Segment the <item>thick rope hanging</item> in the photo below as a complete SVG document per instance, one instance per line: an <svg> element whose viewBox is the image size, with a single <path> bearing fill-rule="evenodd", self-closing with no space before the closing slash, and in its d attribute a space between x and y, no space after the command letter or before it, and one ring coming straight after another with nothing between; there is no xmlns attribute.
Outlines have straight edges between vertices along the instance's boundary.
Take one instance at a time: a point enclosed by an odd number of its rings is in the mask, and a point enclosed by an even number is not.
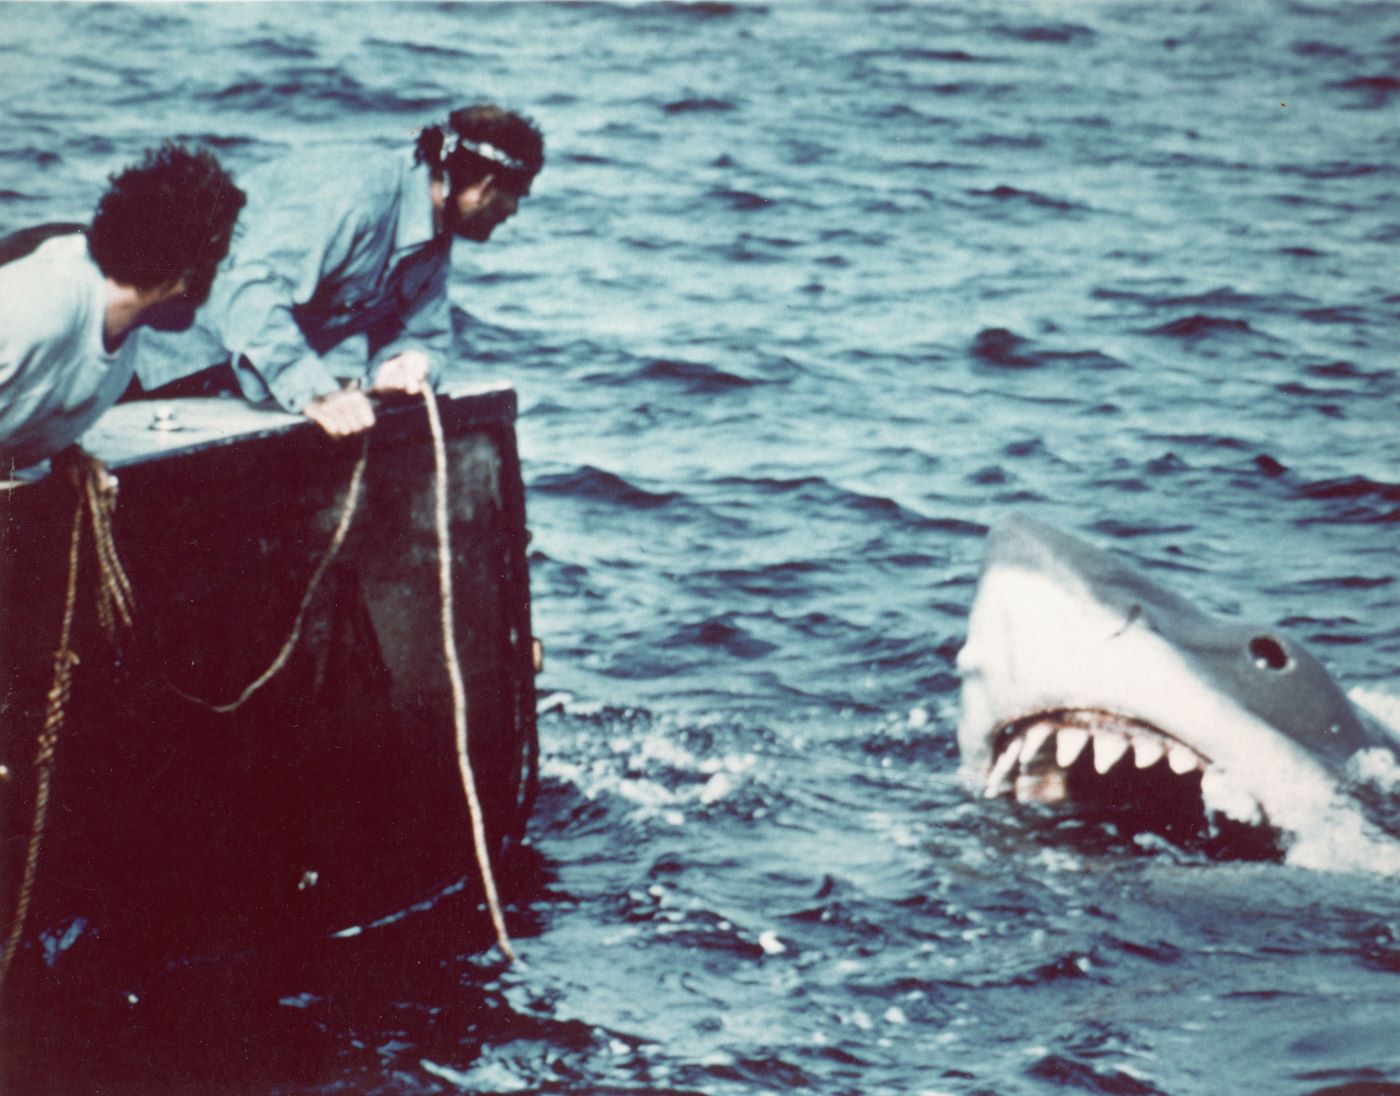
<svg viewBox="0 0 1400 1096"><path fill-rule="evenodd" d="M270 681L286 666L299 641L306 614L320 583L342 547L357 509L368 455L368 436L365 437L358 460L350 478L338 523L328 547L310 580L298 608L288 637L268 667L256 679L249 683L235 700L220 705L194 696L171 685L172 690L183 698L220 714L227 714L237 710Z"/></svg>
<svg viewBox="0 0 1400 1096"><path fill-rule="evenodd" d="M484 821L468 751L467 725L467 698L455 635L451 567L452 557L448 526L447 465L445 443L435 396L431 388L425 387L423 393L432 435L436 475L435 512L439 562L439 578L444 659L451 684L458 765L470 815L474 845L485 896L500 950L511 963L517 960L506 929L495 884Z"/></svg>
<svg viewBox="0 0 1400 1096"><path fill-rule="evenodd" d="M84 486L90 514L99 573L98 596L99 620L108 639L115 644L118 638L116 624L118 617L127 629L133 627L134 595L130 581L120 561L112 531L112 520L116 504L116 483L99 462L93 461L88 467Z"/></svg>
<svg viewBox="0 0 1400 1096"><path fill-rule="evenodd" d="M21 941L32 899L51 791L54 763L59 735L64 723L71 686L72 669L79 661L71 646L72 629L75 612L85 503L92 498L92 480L96 475L89 474L87 494L80 494L72 525L66 594L58 648L55 653L52 683L47 698L45 723L39 736L35 765L38 772L36 787L34 813L21 885L17 897L14 918L0 958L0 993L2 993L14 955Z"/></svg>

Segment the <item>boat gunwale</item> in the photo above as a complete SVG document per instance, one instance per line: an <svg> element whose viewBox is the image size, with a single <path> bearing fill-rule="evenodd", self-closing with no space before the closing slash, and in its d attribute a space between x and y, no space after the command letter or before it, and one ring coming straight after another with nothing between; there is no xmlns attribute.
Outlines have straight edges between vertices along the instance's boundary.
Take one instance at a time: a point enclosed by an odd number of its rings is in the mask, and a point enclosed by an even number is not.
<svg viewBox="0 0 1400 1096"><path fill-rule="evenodd" d="M81 440L84 448L112 471L316 428L308 417L224 396L193 396L167 400L141 399L121 402L105 413ZM495 381L453 385L436 392L445 431L451 431L489 424L512 425L517 418L518 396L510 382ZM392 421L422 409L422 398L397 393L373 395L378 419ZM10 479L0 479L0 493L46 482L52 473L50 461L16 471ZM160 422L175 424L161 428Z"/></svg>

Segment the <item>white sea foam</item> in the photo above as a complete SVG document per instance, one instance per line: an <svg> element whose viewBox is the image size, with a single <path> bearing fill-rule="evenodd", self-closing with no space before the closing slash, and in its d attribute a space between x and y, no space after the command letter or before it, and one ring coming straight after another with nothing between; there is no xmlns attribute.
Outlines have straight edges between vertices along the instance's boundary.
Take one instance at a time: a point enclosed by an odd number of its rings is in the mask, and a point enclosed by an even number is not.
<svg viewBox="0 0 1400 1096"><path fill-rule="evenodd" d="M1387 730L1400 739L1400 696L1388 691L1358 686L1351 689L1348 694L1352 702L1376 719Z"/></svg>

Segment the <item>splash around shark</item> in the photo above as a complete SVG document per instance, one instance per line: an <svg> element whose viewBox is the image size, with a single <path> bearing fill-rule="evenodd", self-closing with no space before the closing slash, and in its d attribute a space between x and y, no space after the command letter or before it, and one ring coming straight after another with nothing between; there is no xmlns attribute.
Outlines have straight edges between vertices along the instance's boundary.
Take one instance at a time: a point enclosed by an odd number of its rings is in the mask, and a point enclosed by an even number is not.
<svg viewBox="0 0 1400 1096"><path fill-rule="evenodd" d="M1291 638L1274 629L1210 616L1109 553L1041 522L1017 515L990 531L959 664L963 685L958 733L963 779L988 798L1003 797L1117 825L1130 833L1149 831L1212 854L1278 859L1321 868L1400 871L1400 843L1375 825L1354 793L1362 773L1379 774L1392 789L1400 783L1400 733L1351 701L1317 660Z"/></svg>

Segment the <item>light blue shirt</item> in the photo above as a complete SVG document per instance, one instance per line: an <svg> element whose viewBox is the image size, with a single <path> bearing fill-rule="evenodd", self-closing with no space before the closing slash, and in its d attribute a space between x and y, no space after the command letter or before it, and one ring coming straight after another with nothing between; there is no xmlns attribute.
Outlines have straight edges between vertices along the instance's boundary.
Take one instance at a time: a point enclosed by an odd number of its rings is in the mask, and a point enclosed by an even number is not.
<svg viewBox="0 0 1400 1096"><path fill-rule="evenodd" d="M429 170L406 154L360 150L309 149L285 160L251 170L237 180L248 196L231 249L191 330L177 334L143 330L134 339L135 370L147 390L230 359L244 395L254 402L272 398L289 411L300 411L311 400L341 388L340 379L369 379L380 362L412 348L426 352L435 378L450 351L452 330L447 288L452 237L435 233Z"/></svg>
<svg viewBox="0 0 1400 1096"><path fill-rule="evenodd" d="M73 233L50 239L27 256L0 266L0 474L41 462L72 443L121 396L133 375L130 355L109 352L104 345L106 280L89 256L85 234Z"/></svg>

